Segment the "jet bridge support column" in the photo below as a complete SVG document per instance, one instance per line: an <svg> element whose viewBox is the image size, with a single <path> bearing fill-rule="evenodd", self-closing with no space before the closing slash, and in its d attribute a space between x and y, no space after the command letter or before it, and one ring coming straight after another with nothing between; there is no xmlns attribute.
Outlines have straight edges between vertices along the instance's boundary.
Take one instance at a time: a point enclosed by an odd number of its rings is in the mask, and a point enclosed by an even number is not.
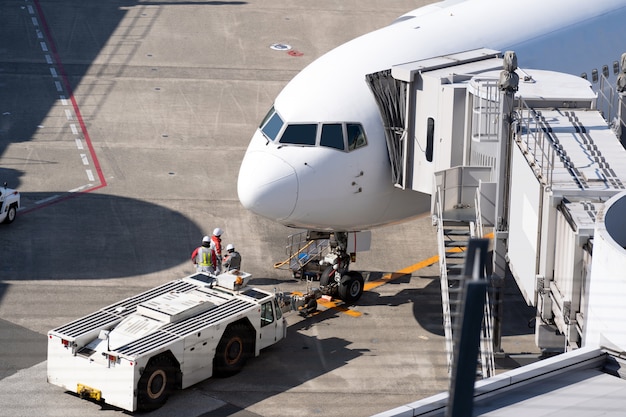
<svg viewBox="0 0 626 417"><path fill-rule="evenodd" d="M509 194L511 125L514 106L514 96L518 88L519 78L515 72L517 65L517 59L514 52L508 51L504 54L503 65L504 70L501 72L498 87L501 92L500 103L500 130L498 134L498 149L494 174L492 181L496 183L494 237L492 267L493 265L492 286L495 290L494 299L496 301L494 314L493 347L495 353L502 352L501 342L502 314L501 293L507 265L506 257L507 249L509 205Z"/></svg>
<svg viewBox="0 0 626 417"><path fill-rule="evenodd" d="M506 271L506 253L507 249L506 240L508 236L508 216L510 156L511 124L514 105L514 96L518 88L519 78L515 72L517 65L517 58L514 52L508 51L504 54L503 65L504 69L501 73L498 85L501 92L500 107L501 118L496 163L493 180L496 184L497 189L495 201L495 220L493 262L493 272L497 277L504 278Z"/></svg>

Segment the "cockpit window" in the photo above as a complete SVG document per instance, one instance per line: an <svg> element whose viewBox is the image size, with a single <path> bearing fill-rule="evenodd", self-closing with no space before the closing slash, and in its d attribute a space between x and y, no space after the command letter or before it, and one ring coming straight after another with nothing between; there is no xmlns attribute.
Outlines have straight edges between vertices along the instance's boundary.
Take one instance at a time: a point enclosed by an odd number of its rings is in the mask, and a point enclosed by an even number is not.
<svg viewBox="0 0 626 417"><path fill-rule="evenodd" d="M263 120L260 126L259 126L261 130L267 138L273 141L275 140L282 127L284 123L279 114L275 110L273 106Z"/></svg>
<svg viewBox="0 0 626 417"><path fill-rule="evenodd" d="M346 126L347 127L348 145L348 150L351 151L367 145L367 140L365 134L361 125L359 124L348 123Z"/></svg>
<svg viewBox="0 0 626 417"><path fill-rule="evenodd" d="M322 127L320 142L320 146L329 147L344 150L344 143L342 125L340 124L324 124Z"/></svg>
<svg viewBox="0 0 626 417"><path fill-rule="evenodd" d="M281 137L280 142L282 144L293 144L314 146L316 142L317 128L317 124L293 124L287 126Z"/></svg>
<svg viewBox="0 0 626 417"><path fill-rule="evenodd" d="M281 144L287 144L311 146L318 146L336 149L343 151L347 150L351 151L367 145L367 141L364 130L361 124L357 123L341 123L337 122L325 123L301 123L285 124L276 111L272 108L261 124L260 127L264 134L270 139Z"/></svg>

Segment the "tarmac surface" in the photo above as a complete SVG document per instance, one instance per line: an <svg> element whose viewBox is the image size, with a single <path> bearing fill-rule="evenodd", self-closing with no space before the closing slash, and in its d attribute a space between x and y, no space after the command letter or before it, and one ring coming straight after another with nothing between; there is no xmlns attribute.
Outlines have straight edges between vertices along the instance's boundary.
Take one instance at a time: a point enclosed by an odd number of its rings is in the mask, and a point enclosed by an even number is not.
<svg viewBox="0 0 626 417"><path fill-rule="evenodd" d="M7 0L0 2L0 180L22 192L22 207L14 224L0 226L0 416L109 416L126 414L120 409L82 400L46 382L46 331L121 299L193 272L189 254L215 226L224 229L223 244L234 243L243 258L242 269L253 273L255 286L292 291L305 289L306 284L272 265L285 259L287 236L295 231L249 213L238 202L236 188L239 165L252 134L282 87L308 63L339 44L392 22L397 16L431 1L275 1ZM372 251L359 254L353 268L365 273L368 289L356 306L325 308L311 318L289 315L288 338L264 351L235 376L223 379L212 378L172 395L164 407L145 416L368 416L444 391L448 386L439 289L435 231L428 215L406 223L373 230ZM513 287L508 287L502 345L508 357L498 363L505 370L538 353L528 321L532 314ZM271 49L272 44L289 44L290 50Z"/></svg>

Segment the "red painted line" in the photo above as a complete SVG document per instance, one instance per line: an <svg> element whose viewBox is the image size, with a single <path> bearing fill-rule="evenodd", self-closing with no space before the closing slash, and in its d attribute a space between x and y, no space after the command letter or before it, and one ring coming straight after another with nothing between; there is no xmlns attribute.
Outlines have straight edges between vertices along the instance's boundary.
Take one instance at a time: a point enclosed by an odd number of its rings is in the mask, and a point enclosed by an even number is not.
<svg viewBox="0 0 626 417"><path fill-rule="evenodd" d="M91 192L107 186L107 183L102 171L99 161L78 105L75 98L66 72L63 66L59 55L51 32L40 4L39 0L32 0L35 6L40 23L47 39L49 49L53 57L54 64L57 68L65 89L72 104L73 109L77 119L96 171L100 184L96 186L74 193L67 194L62 197L41 205L32 207L21 211L21 214L30 212L63 201L67 200L81 194Z"/></svg>
<svg viewBox="0 0 626 417"><path fill-rule="evenodd" d="M20 215L26 214L40 209L46 207L77 197L82 193L86 193L103 187L101 184L100 186L94 187L83 191L72 193L67 192L58 198L49 201L38 205L34 205L30 207L24 209L20 209L19 212Z"/></svg>

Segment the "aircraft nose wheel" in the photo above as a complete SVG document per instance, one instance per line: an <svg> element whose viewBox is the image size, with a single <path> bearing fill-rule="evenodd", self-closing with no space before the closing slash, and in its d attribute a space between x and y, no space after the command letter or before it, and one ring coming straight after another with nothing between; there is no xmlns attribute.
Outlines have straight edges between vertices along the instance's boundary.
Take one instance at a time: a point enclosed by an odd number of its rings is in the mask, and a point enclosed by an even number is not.
<svg viewBox="0 0 626 417"><path fill-rule="evenodd" d="M339 295L342 300L347 303L353 303L359 300L363 293L364 289L364 280L361 274L355 271L349 271L341 277L341 281L339 285Z"/></svg>

